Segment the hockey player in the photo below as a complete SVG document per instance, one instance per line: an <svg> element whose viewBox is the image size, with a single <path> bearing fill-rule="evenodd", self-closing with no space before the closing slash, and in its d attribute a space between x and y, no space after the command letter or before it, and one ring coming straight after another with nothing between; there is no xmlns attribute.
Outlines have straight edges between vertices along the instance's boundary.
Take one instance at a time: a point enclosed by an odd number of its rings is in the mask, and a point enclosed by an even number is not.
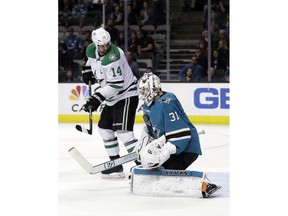
<svg viewBox="0 0 288 216"><path fill-rule="evenodd" d="M137 142L134 136L133 130L136 111L138 104L138 100L137 79L133 74L127 62L126 58L122 49L111 43L110 34L102 27L92 31L92 43L87 47L86 52L87 59L86 66L90 68L83 71L82 70L83 80L87 85L90 81L92 85L97 81L101 88L97 89L95 93L89 98L84 106L84 110L88 113L90 108L92 112L97 110L101 103L105 101L106 104L101 113L100 119L98 123L98 130L103 140L105 148L111 160L118 158L120 149L119 150L118 139L124 144L128 153L133 151ZM121 165L102 172L102 178L121 178L125 177L122 164Z"/></svg>
<svg viewBox="0 0 288 216"><path fill-rule="evenodd" d="M144 101L143 110L145 124L148 134L155 140L145 145L147 146L138 147L139 155L139 160L141 160L141 165L145 168L157 168L162 167L165 169L184 170L190 166L202 153L198 134L196 128L189 120L176 96L173 93L162 91L160 80L157 76L152 73L147 73L140 78L138 87L139 89L139 98ZM208 197L218 189L216 185L204 182L202 186L203 190L203 197Z"/></svg>

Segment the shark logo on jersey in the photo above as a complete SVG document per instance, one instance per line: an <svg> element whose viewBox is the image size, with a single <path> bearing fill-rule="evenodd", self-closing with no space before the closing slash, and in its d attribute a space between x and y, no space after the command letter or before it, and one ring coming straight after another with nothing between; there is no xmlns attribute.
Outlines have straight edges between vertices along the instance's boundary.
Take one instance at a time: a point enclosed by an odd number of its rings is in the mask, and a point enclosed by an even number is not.
<svg viewBox="0 0 288 216"><path fill-rule="evenodd" d="M172 99L168 98L166 99L161 99L160 103L165 103L169 104L171 100Z"/></svg>
<svg viewBox="0 0 288 216"><path fill-rule="evenodd" d="M116 60L116 55L112 53L112 54L109 55L109 60L112 62Z"/></svg>

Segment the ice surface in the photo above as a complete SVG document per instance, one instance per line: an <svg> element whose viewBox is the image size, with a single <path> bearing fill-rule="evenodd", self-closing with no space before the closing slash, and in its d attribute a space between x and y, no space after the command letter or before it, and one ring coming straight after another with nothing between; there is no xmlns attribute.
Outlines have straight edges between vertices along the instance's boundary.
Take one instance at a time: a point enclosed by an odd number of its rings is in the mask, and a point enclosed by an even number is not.
<svg viewBox="0 0 288 216"><path fill-rule="evenodd" d="M150 216L154 215L173 216L229 216L229 125L195 125L199 131L203 129L207 132L200 136L203 155L198 158L188 169L207 172L207 177L212 181L216 183L222 184L223 188L216 193L214 197L207 199L203 199L187 197L152 197L135 195L130 193L130 187L128 178L130 167L135 166L134 162L130 162L124 165L124 170L126 178L119 180L102 179L100 174L90 175L72 159L68 152L70 148L75 147L94 165L109 160L103 144L97 130L97 124L93 124L93 134L89 135L75 130L75 124L66 123L64 124L59 124L58 133L59 165L58 163L59 179L58 189L59 193L59 216ZM143 124L135 124L135 136L139 138ZM122 155L127 154L123 145L120 145ZM89 127L88 123L82 123L84 127Z"/></svg>

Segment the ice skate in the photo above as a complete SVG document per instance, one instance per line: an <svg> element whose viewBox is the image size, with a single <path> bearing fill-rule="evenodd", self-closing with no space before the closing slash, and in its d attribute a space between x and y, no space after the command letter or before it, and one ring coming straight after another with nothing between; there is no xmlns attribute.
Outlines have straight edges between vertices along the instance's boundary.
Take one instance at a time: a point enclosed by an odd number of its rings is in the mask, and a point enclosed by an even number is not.
<svg viewBox="0 0 288 216"><path fill-rule="evenodd" d="M106 179L110 179L123 178L125 177L125 175L123 171L123 166L121 165L117 166L116 166L110 169L105 170L101 172L101 177ZM114 156L109 156L110 160L114 160L118 158L120 158L119 154Z"/></svg>
<svg viewBox="0 0 288 216"><path fill-rule="evenodd" d="M202 194L203 198L208 198L218 190L222 187L220 186L218 186L214 184L204 182L202 186Z"/></svg>
<svg viewBox="0 0 288 216"><path fill-rule="evenodd" d="M125 177L125 175L123 171L123 166L121 165L119 166L117 166L112 168L108 170L102 171L101 173L101 177L106 179L110 179L123 178Z"/></svg>

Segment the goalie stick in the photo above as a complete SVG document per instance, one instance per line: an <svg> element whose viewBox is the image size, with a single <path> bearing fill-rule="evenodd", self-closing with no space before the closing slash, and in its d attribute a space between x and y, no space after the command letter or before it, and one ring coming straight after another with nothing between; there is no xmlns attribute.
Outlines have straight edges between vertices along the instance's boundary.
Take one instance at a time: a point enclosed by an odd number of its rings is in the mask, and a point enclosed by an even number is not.
<svg viewBox="0 0 288 216"><path fill-rule="evenodd" d="M92 135L93 122L92 119L92 112L90 107L89 112L89 125L90 129L86 129L86 128L80 125L76 125L75 127L78 131L86 133L90 135ZM90 98L92 94L91 87L91 81L89 81L89 94Z"/></svg>
<svg viewBox="0 0 288 216"><path fill-rule="evenodd" d="M135 161L137 158L137 153L135 152L128 154L116 159L112 160L93 166L75 147L70 148L68 151L72 157L76 160L81 167L89 173L92 174L96 174L105 170L108 170L116 166L118 166L127 163L131 161ZM198 132L198 135L203 134L205 134L205 130L201 130L203 131Z"/></svg>

